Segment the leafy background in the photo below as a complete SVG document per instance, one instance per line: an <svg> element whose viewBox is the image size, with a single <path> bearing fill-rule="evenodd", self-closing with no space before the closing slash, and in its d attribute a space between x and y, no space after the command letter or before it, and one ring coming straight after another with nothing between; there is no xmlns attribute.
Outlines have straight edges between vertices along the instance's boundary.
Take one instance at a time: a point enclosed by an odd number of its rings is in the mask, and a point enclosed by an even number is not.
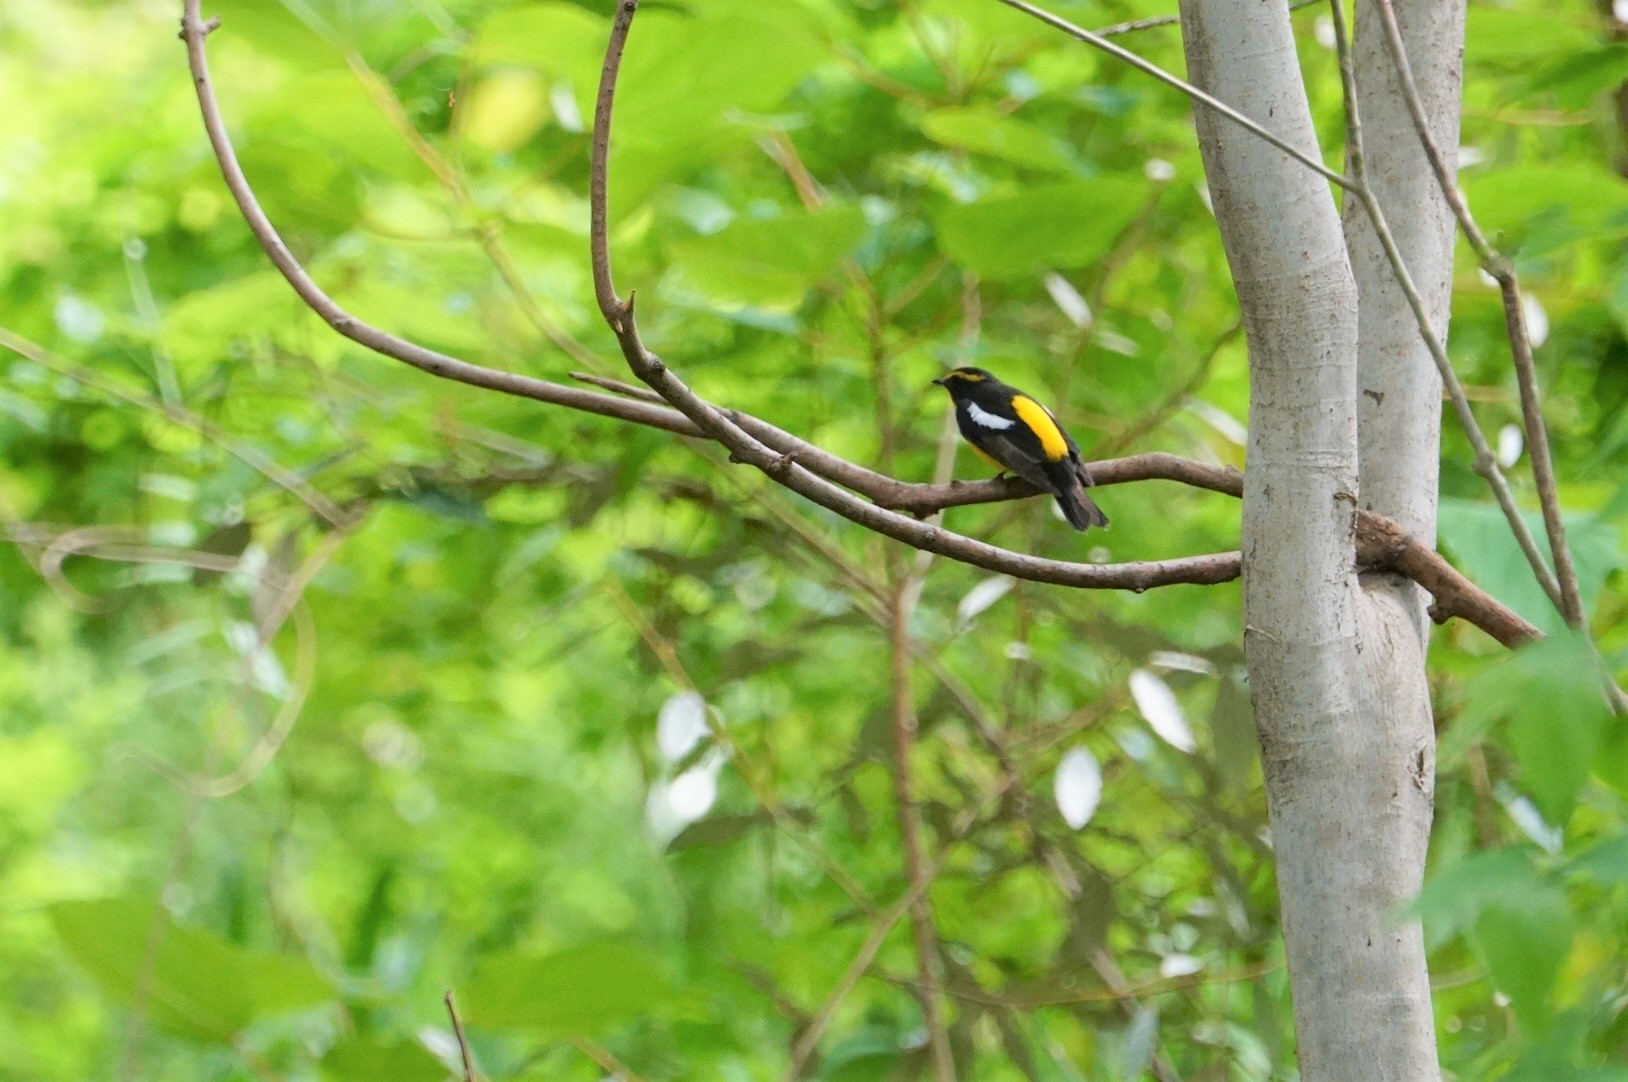
<svg viewBox="0 0 1628 1082"><path fill-rule="evenodd" d="M0 554L0 1077L395 1080L448 1078L457 1056L440 996L457 991L481 1067L493 1079L597 1079L618 1061L642 1078L773 1079L904 882L888 764L888 646L871 591L899 566L884 546L682 440L436 381L343 343L300 308L238 222L201 133L169 1L0 0L0 129L0 510L10 542ZM634 29L620 100L612 195L621 285L638 287L645 333L704 393L907 478L931 477L945 410L926 382L950 363L982 363L1050 398L1091 454L1160 449L1241 465L1245 352L1183 100L989 0L652 3ZM1291 1018L1233 586L1119 596L1012 584L938 561L913 618L921 740L912 766L938 876L932 889L962 1077L979 1079L1294 1078ZM228 124L268 211L321 282L359 316L478 362L562 380L571 370L619 374L586 274L586 133L609 4L486 0L218 0L211 51ZM1437 631L1431 667L1443 740L1433 862L1423 898L1444 1064L1457 1078L1628 1078L1628 736L1601 711L1578 647L1562 638L1513 658L1456 624ZM1534 296L1539 363L1594 625L1620 672L1628 485L1628 219L1622 26L1592 5L1471 4L1462 163L1474 210L1512 251ZM956 529L1057 558L1148 559L1231 547L1238 508L1220 496L1151 484L1104 491L1112 532L1075 536L1041 502L951 511ZM925 1061L909 927L900 924L837 1010L808 1075L833 1081L916 1077ZM1482 586L1553 626L1448 423L1440 543ZM1491 431L1519 420L1495 293L1460 253L1451 348ZM1331 159L1342 133L1330 25L1315 7L1297 13L1303 64ZM1088 27L1165 12L1151 2L1057 2ZM1180 71L1177 32L1164 27L1124 40ZM347 532L315 515L296 488L364 516ZM254 627L292 605L292 618L266 647Z"/></svg>

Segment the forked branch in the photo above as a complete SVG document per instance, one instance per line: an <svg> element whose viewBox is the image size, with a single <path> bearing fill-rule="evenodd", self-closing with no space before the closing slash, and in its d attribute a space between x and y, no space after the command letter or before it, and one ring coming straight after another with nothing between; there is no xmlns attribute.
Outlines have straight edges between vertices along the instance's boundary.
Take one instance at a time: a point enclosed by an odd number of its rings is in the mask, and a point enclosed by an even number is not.
<svg viewBox="0 0 1628 1082"><path fill-rule="evenodd" d="M204 125L228 188L253 236L299 297L336 332L374 352L454 382L721 443L735 460L756 467L772 480L852 522L916 548L1016 578L1078 588L1143 590L1173 584L1216 584L1237 578L1240 564L1237 551L1156 561L1092 564L1045 559L994 546L917 519L947 507L1034 496L1033 488L1012 478L943 486L902 482L836 456L757 417L717 407L698 396L640 339L631 296L625 302L614 288L608 242L608 160L611 113L620 61L637 3L625 0L617 8L596 108L592 179L592 257L596 296L631 370L661 401L623 394L601 393L477 365L400 338L349 314L321 289L291 253L258 202L228 137L210 78L204 41L219 21L202 19L199 0L183 0L182 34ZM1392 569L1418 579L1436 594L1440 611L1463 617L1510 647L1538 636L1536 629L1470 583L1437 554L1376 516L1359 515L1356 554L1361 569ZM1163 454L1149 454L1092 464L1093 478L1102 485L1159 478L1235 495L1241 492L1241 473Z"/></svg>

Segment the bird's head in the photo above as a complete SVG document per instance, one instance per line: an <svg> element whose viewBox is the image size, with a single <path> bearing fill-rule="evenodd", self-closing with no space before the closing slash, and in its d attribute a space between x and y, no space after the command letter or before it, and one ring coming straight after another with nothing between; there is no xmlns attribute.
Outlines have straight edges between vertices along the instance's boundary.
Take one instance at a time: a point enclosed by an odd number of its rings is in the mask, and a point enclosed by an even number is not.
<svg viewBox="0 0 1628 1082"><path fill-rule="evenodd" d="M942 386L954 394L957 389L966 389L977 384L993 381L994 377L984 369L973 367L957 367L931 382L935 385Z"/></svg>

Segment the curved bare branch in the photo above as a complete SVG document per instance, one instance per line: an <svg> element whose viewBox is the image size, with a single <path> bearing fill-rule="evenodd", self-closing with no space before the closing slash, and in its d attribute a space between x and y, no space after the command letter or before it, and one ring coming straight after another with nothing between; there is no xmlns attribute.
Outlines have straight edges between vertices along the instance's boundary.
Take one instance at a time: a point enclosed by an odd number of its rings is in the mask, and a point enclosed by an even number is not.
<svg viewBox="0 0 1628 1082"><path fill-rule="evenodd" d="M1083 588L1142 590L1179 583L1212 584L1233 580L1240 574L1237 551L1168 560L1099 565L1050 560L1005 550L915 519L947 508L1036 496L1034 488L1012 477L936 486L900 481L830 453L766 421L735 410L721 410L698 397L639 341L631 300L622 303L610 278L607 185L610 95L614 93L615 64L606 64L610 82L596 111L594 253L596 294L634 373L651 377L653 392L597 377L581 377L617 393L600 393L481 366L418 345L353 317L328 296L294 257L259 204L227 135L208 69L205 40L219 22L201 17L199 0L184 0L181 32L204 125L227 186L253 236L298 296L335 331L368 349L443 379L696 438L718 439L736 460L751 464L795 492L857 524L923 550L1026 580ZM1402 534L1405 544L1396 544L1395 524L1376 516L1358 514L1357 561L1364 568L1388 567L1417 578L1437 595L1438 610L1463 617L1509 645L1538 636L1536 629L1473 586L1437 553ZM1233 496L1242 493L1241 472L1155 452L1090 464L1098 486L1162 478ZM613 41L618 60L637 2L628 0L619 7Z"/></svg>

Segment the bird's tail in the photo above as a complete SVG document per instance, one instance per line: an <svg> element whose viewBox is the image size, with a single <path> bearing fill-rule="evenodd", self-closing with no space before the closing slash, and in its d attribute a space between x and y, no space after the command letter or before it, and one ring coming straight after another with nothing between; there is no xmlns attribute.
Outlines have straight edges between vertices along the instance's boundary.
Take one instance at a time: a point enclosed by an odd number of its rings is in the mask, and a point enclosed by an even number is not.
<svg viewBox="0 0 1628 1082"><path fill-rule="evenodd" d="M1108 518L1086 493L1085 489L1091 482L1089 475L1078 463L1066 460L1049 471L1054 484L1053 491L1058 504L1066 519L1076 530L1084 531L1092 527L1106 527L1110 524Z"/></svg>

